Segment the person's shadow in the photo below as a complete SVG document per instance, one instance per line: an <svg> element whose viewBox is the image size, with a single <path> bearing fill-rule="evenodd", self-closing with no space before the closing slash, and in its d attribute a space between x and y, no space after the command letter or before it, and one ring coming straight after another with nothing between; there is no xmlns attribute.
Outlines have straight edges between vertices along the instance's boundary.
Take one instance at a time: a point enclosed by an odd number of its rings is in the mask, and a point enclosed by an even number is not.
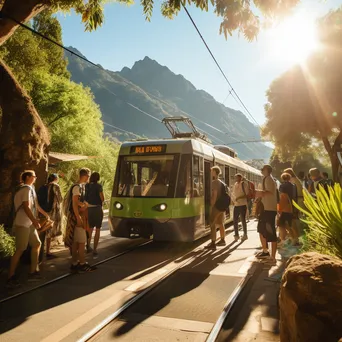
<svg viewBox="0 0 342 342"><path fill-rule="evenodd" d="M111 333L114 338L121 336L127 333L143 322L148 318L156 314L166 307L172 302L177 308L177 312L183 308L189 314L194 316L192 320L202 320L206 321L205 313L200 310L192 310L186 306L199 304L205 298L197 298L203 293L199 287L203 282L207 281L210 276L210 272L216 268L219 264L224 262L231 253L240 246L242 242L238 243L233 242L222 248L218 248L215 250L205 249L193 254L199 254L191 262L168 278L138 302L126 311L123 316L123 321L118 328ZM227 300L229 296L229 292L233 292L240 279L239 277L224 277L227 281L223 282L220 291L223 292L223 297ZM179 298L185 294L190 296L185 302L184 298ZM214 301L213 297L208 296L205 301ZM203 318L195 317L197 313ZM224 302L220 301L223 309ZM182 262L184 258L177 261ZM170 314L170 309L167 308Z"/></svg>

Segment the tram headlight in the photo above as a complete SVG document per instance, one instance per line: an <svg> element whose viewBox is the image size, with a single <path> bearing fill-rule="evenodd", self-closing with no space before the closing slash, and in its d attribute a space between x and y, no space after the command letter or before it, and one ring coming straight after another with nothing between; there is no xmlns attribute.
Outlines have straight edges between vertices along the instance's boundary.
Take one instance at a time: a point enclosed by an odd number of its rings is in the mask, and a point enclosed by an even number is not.
<svg viewBox="0 0 342 342"><path fill-rule="evenodd" d="M116 209L118 210L122 210L123 209L123 205L119 202L115 202L115 204L114 204Z"/></svg>
<svg viewBox="0 0 342 342"><path fill-rule="evenodd" d="M164 203L160 204L159 204L153 207L154 210L161 211L161 212L166 210L167 209L167 205Z"/></svg>
<svg viewBox="0 0 342 342"><path fill-rule="evenodd" d="M167 205L163 203L162 205L161 203L159 207L161 211L165 211L167 207Z"/></svg>

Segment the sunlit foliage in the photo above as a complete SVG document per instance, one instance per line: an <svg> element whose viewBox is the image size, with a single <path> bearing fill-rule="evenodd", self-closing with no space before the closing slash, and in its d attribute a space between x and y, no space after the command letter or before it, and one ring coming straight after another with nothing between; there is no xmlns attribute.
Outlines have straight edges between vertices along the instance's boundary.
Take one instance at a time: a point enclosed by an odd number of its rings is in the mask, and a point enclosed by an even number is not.
<svg viewBox="0 0 342 342"><path fill-rule="evenodd" d="M320 185L320 189L316 191L317 199L314 199L306 190L304 193L304 203L306 208L301 208L295 202L294 205L306 216L302 221L308 225L306 233L306 248L310 250L314 250L320 253L332 255L342 258L342 190L340 184L335 184L334 187L329 187L329 195Z"/></svg>
<svg viewBox="0 0 342 342"><path fill-rule="evenodd" d="M310 56L306 64L302 65L297 65L273 81L267 93L268 102L265 107L267 122L263 134L272 138L277 148L287 153L295 153L304 147L312 144L312 139L317 139L321 141L329 155L334 177L337 181L339 164L336 154L342 142L342 100L339 92L342 87L342 66L341 62L342 53L341 46L342 42L340 37L341 26L336 18L340 18L340 10L335 13L331 13L321 21L320 30L320 37L322 44L322 48Z"/></svg>
<svg viewBox="0 0 342 342"><path fill-rule="evenodd" d="M68 184L75 179L74 175L79 167L86 166L101 173L105 185L105 190L108 195L112 185L118 149L118 145L103 138L103 127L100 110L94 99L90 89L70 81L69 74L66 68L67 63L64 58L63 50L43 40L39 37L24 29L19 29L0 49L0 53L29 94L36 108L44 123L48 127L51 137L50 151L84 155L97 157L86 161L61 164L56 171L60 171L64 176L64 183ZM35 18L33 25L37 30L41 30L48 36L62 43L60 24L49 12L43 12Z"/></svg>

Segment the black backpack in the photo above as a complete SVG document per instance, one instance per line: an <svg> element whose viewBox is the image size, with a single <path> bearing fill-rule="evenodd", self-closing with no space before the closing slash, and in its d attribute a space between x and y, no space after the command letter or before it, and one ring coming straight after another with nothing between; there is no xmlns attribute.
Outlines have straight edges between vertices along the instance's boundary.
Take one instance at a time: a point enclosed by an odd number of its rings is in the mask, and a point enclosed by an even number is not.
<svg viewBox="0 0 342 342"><path fill-rule="evenodd" d="M13 189L12 194L11 209L7 219L5 223L5 225L7 232L10 232L17 213L19 211L20 207L16 210L15 211L14 200L15 196L17 192L26 187L30 187L29 186L24 184L20 184Z"/></svg>
<svg viewBox="0 0 342 342"><path fill-rule="evenodd" d="M52 210L54 199L54 193L51 188L50 193L49 194L49 189L50 185L48 184L44 184L46 185L41 186L37 194L38 202L40 206L45 212L49 212Z"/></svg>
<svg viewBox="0 0 342 342"><path fill-rule="evenodd" d="M222 188L220 197L217 200L215 204L216 209L217 209L222 212L225 212L229 207L231 202L231 198L229 194L229 191L227 185L220 180L219 180L221 184L221 188Z"/></svg>

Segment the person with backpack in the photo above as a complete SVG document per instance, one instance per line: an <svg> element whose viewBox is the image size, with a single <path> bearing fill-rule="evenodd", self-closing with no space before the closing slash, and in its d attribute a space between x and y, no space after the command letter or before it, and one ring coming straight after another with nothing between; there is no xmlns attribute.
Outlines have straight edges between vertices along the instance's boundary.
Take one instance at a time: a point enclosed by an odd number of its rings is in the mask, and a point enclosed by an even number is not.
<svg viewBox="0 0 342 342"><path fill-rule="evenodd" d="M243 181L247 186L248 191L246 191L247 197L247 209L246 220L248 224L249 220L249 219L252 214L253 203L255 198L255 186L253 182L245 178L243 178Z"/></svg>
<svg viewBox="0 0 342 342"><path fill-rule="evenodd" d="M34 189L34 184L37 178L36 173L32 170L26 170L21 175L21 179L22 183L16 190L14 197L14 211L13 232L15 239L16 250L14 254L11 258L6 288L14 288L20 286L15 274L20 258L29 244L31 247L31 263L28 281L39 281L41 278L39 271L38 261L38 257L41 244L37 230L41 227L38 218L38 213L42 214L49 220L49 215L39 206L36 193Z"/></svg>
<svg viewBox="0 0 342 342"><path fill-rule="evenodd" d="M262 186L262 190L256 190L256 198L258 198L262 208L260 209L258 224L257 228L262 246L262 251L256 255L257 258L262 259L266 259L266 261L272 265L276 265L276 259L275 259L277 248L277 236L275 223L277 212L277 205L279 201L278 198L279 194L276 183L272 175L272 167L269 165L264 165L261 171L263 175ZM271 256L268 249L268 248L268 243L271 243Z"/></svg>
<svg viewBox="0 0 342 342"><path fill-rule="evenodd" d="M298 178L300 181L302 185L303 190L304 189L308 189L308 181L306 176L305 175L304 171L300 171L298 174Z"/></svg>
<svg viewBox="0 0 342 342"><path fill-rule="evenodd" d="M328 185L333 187L335 183L331 178L330 180L328 173L326 172L322 172L322 176L324 180L325 180Z"/></svg>
<svg viewBox="0 0 342 342"><path fill-rule="evenodd" d="M46 258L51 259L57 257L50 253L51 239L61 234L62 216L61 208L62 204L62 197L60 189L58 182L59 178L57 174L50 174L47 183L40 188L37 194L38 198L38 202L41 207L47 212L54 223L53 224L52 228L41 234L40 237L42 244L40 256L40 262L44 251L44 241L46 241Z"/></svg>
<svg viewBox="0 0 342 342"><path fill-rule="evenodd" d="M300 207L305 208L304 204L303 187L302 183L295 173L293 169L292 168L288 168L284 170L284 173L290 174L291 178L290 177L290 182L295 185L294 190L293 188L294 194L293 192L292 200L300 206ZM300 245L299 241L299 237L301 234L300 222L299 219L301 214L297 208L293 206L293 211L292 226L290 230L291 240L292 238L292 243L295 247Z"/></svg>
<svg viewBox="0 0 342 342"><path fill-rule="evenodd" d="M97 268L89 265L85 260L85 247L87 240L87 236L86 232L87 226L87 204L85 201L85 185L88 181L90 176L90 170L86 168L82 168L79 172L79 180L69 190L64 203L64 212L67 217L67 223L65 237L65 246L71 248L72 258L72 263L70 269L72 273L82 273L94 271Z"/></svg>
<svg viewBox="0 0 342 342"><path fill-rule="evenodd" d="M296 185L291 182L291 173L284 173L280 176L283 182L280 186L279 190L280 194L280 198L278 210L279 217L278 222L279 232L280 238L280 242L278 242L278 247L282 248L286 239L287 233L288 231L292 236L291 231L293 224L292 225L293 218L293 211L294 207L293 206L292 201L295 200L296 188L295 190Z"/></svg>
<svg viewBox="0 0 342 342"><path fill-rule="evenodd" d="M216 249L216 231L216 226L219 225L221 241L217 244L219 246L226 246L225 237L224 218L226 210L229 208L230 203L230 199L228 187L219 179L219 175L221 174L221 170L219 166L215 166L211 168L212 182L211 208L210 222L211 230L211 243L205 248Z"/></svg>
<svg viewBox="0 0 342 342"><path fill-rule="evenodd" d="M248 183L243 180L243 176L239 173L234 176L236 181L233 187L233 192L232 196L234 208L233 216L234 228L234 238L237 242L239 239L238 225L239 217L241 218L242 225L244 234L241 238L241 241L244 241L248 239L247 232L247 224L246 220L247 206L247 198L249 190L248 189Z"/></svg>
<svg viewBox="0 0 342 342"><path fill-rule="evenodd" d="M87 246L87 251L89 254L92 250L90 246L92 235L93 229L96 229L94 240L94 244L93 257L94 259L98 257L97 247L99 242L100 235L100 231L102 226L103 216L103 208L102 208L104 200L103 188L101 184L98 183L100 179L100 174L97 172L93 172L90 177L90 181L86 184L85 189L85 199L88 204L88 217L90 232L88 237Z"/></svg>
<svg viewBox="0 0 342 342"><path fill-rule="evenodd" d="M319 189L319 186L322 186L329 196L329 192L328 188L329 184L327 180L322 177L319 169L315 168L311 168L309 171L310 176L312 181L310 185L308 190L311 195L316 198L316 190Z"/></svg>

